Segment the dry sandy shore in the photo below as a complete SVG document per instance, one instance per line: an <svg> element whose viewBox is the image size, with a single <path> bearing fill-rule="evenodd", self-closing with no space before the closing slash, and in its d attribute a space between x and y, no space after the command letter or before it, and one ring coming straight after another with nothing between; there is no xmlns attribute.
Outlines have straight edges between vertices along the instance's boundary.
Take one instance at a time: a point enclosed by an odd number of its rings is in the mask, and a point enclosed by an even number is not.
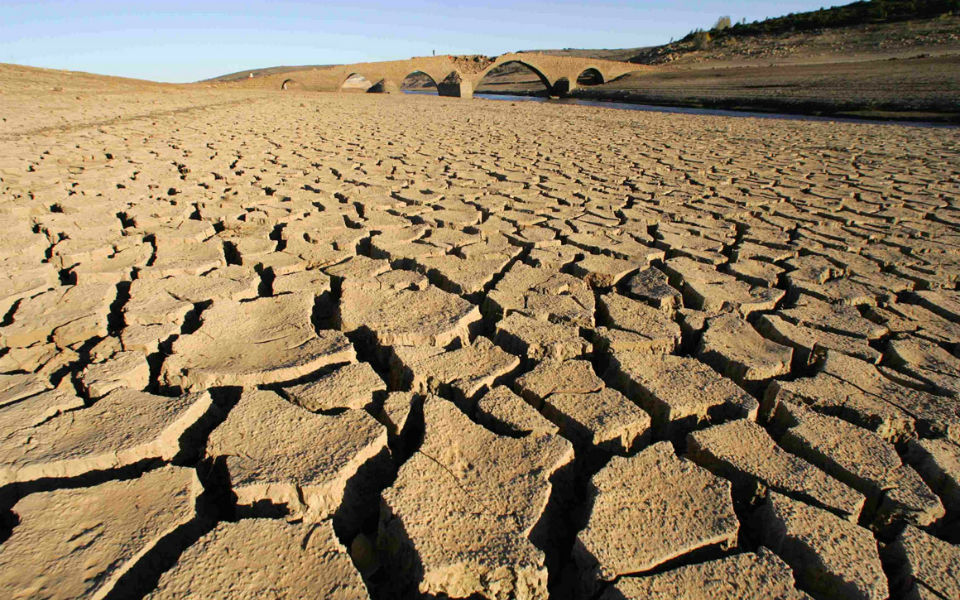
<svg viewBox="0 0 960 600"><path fill-rule="evenodd" d="M960 292L960 131L670 115L581 107L398 96L247 93L156 86L50 91L44 82L35 90L2 88L0 136L0 598L465 598L953 598L960 596Z"/></svg>

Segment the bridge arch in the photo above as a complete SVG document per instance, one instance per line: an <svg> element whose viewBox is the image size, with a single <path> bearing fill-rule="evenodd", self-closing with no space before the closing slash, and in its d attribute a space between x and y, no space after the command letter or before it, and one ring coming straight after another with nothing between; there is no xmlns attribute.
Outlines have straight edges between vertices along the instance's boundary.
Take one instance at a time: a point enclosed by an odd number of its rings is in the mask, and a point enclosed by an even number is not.
<svg viewBox="0 0 960 600"><path fill-rule="evenodd" d="M584 69L577 75L576 81L576 85L581 86L599 85L605 83L606 79L600 69L591 66Z"/></svg>
<svg viewBox="0 0 960 600"><path fill-rule="evenodd" d="M376 84L362 73L358 71L348 73L342 78L338 85L337 91L343 91L346 89L355 89L365 91L367 91Z"/></svg>
<svg viewBox="0 0 960 600"><path fill-rule="evenodd" d="M283 81L281 85L281 90L284 91L304 89L303 88L302 84L296 80L291 78L288 78Z"/></svg>
<svg viewBox="0 0 960 600"><path fill-rule="evenodd" d="M553 89L553 83L543 70L530 62L525 60L511 58L507 60L495 62L481 72L476 79L478 88L482 85L485 79L494 71L505 67L512 64L520 65L535 74L543 85L547 93L551 93Z"/></svg>
<svg viewBox="0 0 960 600"><path fill-rule="evenodd" d="M420 87L408 87L407 81L411 79L411 77L420 76L426 77L432 85L433 89L439 90L440 82L431 74L423 70L417 69L407 74L401 81L400 89L421 90L425 90L428 88Z"/></svg>
<svg viewBox="0 0 960 600"><path fill-rule="evenodd" d="M338 91L347 91L373 93L395 93L399 91L399 85L392 80L386 77L368 76L369 75L359 71L353 71L343 78L338 87Z"/></svg>

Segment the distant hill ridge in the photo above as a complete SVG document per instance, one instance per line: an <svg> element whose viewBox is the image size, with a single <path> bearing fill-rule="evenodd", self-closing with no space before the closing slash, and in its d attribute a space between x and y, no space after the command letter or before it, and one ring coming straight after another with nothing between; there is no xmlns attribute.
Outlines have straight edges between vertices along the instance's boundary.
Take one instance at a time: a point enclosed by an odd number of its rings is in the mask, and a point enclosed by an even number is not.
<svg viewBox="0 0 960 600"><path fill-rule="evenodd" d="M278 66L258 69L251 69L240 71L203 80L197 83L214 82L225 82L236 81L248 78L252 75L259 76L281 73L301 71L305 70L329 68L338 65L330 65L325 65Z"/></svg>

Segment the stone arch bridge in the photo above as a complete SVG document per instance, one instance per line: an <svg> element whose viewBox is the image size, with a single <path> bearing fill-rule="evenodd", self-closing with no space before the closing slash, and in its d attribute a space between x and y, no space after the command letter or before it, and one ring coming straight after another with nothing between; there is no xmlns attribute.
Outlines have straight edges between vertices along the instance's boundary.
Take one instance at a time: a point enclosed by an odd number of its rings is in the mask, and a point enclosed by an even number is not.
<svg viewBox="0 0 960 600"><path fill-rule="evenodd" d="M552 95L563 95L576 88L580 75L589 74L599 82L606 82L632 71L651 70L651 67L623 62L531 53L507 53L495 58L483 56L443 56L417 57L405 60L361 63L274 74L246 79L241 82L242 86L275 89L301 89L317 91L339 91L349 79L360 75L369 82L372 91L395 92L407 76L417 73L428 75L437 86L440 95L469 98L484 76L496 68L509 63L518 63L527 67L537 75Z"/></svg>

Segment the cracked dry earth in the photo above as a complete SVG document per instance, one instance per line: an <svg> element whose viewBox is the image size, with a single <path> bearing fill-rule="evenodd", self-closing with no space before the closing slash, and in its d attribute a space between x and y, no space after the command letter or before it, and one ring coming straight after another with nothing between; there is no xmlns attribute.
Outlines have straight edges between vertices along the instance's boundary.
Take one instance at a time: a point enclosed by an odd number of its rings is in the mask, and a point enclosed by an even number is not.
<svg viewBox="0 0 960 600"><path fill-rule="evenodd" d="M85 113L69 103L49 106L46 127L35 105L8 113L0 141L0 596L7 598L678 598L955 599L960 597L960 171L957 130L683 116L581 107L414 97L185 91L127 105L121 92Z"/></svg>

